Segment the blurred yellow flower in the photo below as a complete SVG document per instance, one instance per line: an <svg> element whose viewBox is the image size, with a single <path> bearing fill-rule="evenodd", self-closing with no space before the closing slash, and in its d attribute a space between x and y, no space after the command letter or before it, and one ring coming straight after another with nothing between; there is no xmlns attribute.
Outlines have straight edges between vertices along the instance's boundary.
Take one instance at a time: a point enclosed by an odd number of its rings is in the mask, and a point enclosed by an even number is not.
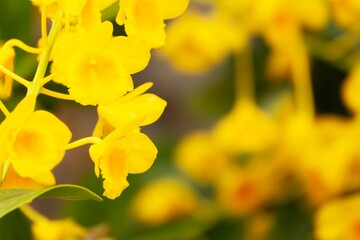
<svg viewBox="0 0 360 240"><path fill-rule="evenodd" d="M70 219L58 220L47 220L45 218L35 222L32 227L32 230L35 240L80 240L85 238L87 232L87 229L81 226Z"/></svg>
<svg viewBox="0 0 360 240"><path fill-rule="evenodd" d="M342 97L344 101L344 102L349 109L350 110L357 115L360 113L360 99L358 94L360 87L360 64L357 64L351 71L349 75L343 84L342 89Z"/></svg>
<svg viewBox="0 0 360 240"><path fill-rule="evenodd" d="M231 158L221 151L214 142L209 133L205 132L194 132L184 137L178 145L175 153L175 157L176 163L179 169L187 175L193 180L197 182L204 183L212 183L222 172L229 164Z"/></svg>
<svg viewBox="0 0 360 240"><path fill-rule="evenodd" d="M326 203L319 208L316 213L315 218L315 238L319 240L339 239L346 240L356 240L360 239L360 195L356 194L345 198L333 200Z"/></svg>
<svg viewBox="0 0 360 240"><path fill-rule="evenodd" d="M300 145L297 154L298 159L297 166L297 173L303 184L310 200L314 204L318 204L329 198L348 190L350 186L351 170L359 156L359 152L357 144L358 140L359 129L354 127L351 121L336 117L325 116L327 117L318 118L312 127L306 130L307 136Z"/></svg>
<svg viewBox="0 0 360 240"><path fill-rule="evenodd" d="M189 10L182 16L170 24L167 31L167 41L165 46L161 49L161 53L179 70L191 73L196 73L208 70L221 62L234 51L238 51L244 47L247 40L247 35L244 29L234 23L223 15L215 14L205 14Z"/></svg>
<svg viewBox="0 0 360 240"><path fill-rule="evenodd" d="M221 148L233 154L246 153L253 153L267 150L275 144L277 139L277 127L274 121L253 103L249 101L241 101L235 105L231 112L218 121L213 130L213 136L217 145Z"/></svg>
<svg viewBox="0 0 360 240"><path fill-rule="evenodd" d="M59 71L56 81L64 84L69 87L69 93L73 96L75 100L84 105L109 104L113 102L125 94L133 89L133 83L130 75L144 69L148 63L150 56L149 50L143 45L136 41L122 36L116 37L112 37L113 27L111 22L106 21L90 32L72 34L65 38L62 43L58 44L54 54L54 62L53 71Z"/></svg>
<svg viewBox="0 0 360 240"><path fill-rule="evenodd" d="M183 13L187 7L189 0L178 0L174 1L164 0L123 0L119 2L120 8L116 20L119 25L125 25L125 30L128 36L132 38L138 39L147 45L151 48L157 48L163 46L165 43L165 25L164 20L177 17Z"/></svg>
<svg viewBox="0 0 360 240"><path fill-rule="evenodd" d="M169 178L166 178L151 182L144 186L136 196L132 204L132 210L136 219L142 223L150 225L160 225L186 216L194 212L199 206L200 200L196 192L189 186L179 180Z"/></svg>
<svg viewBox="0 0 360 240"><path fill-rule="evenodd" d="M335 20L338 25L345 28L350 26L358 22L359 21L360 7L360 2L356 0L328 0L330 4L332 4L333 15Z"/></svg>
<svg viewBox="0 0 360 240"><path fill-rule="evenodd" d="M246 215L251 214L257 211L261 208L275 200L280 192L281 187L277 181L278 180L274 174L273 169L270 165L266 163L266 159L262 159L265 161L255 161L249 164L242 166L232 166L223 171L215 185L215 197L221 207L227 212L233 215Z"/></svg>
<svg viewBox="0 0 360 240"><path fill-rule="evenodd" d="M103 186L105 190L104 195L110 199L114 199L119 196L124 189L129 185L126 179L128 174L133 174L142 173L148 170L155 160L157 153L157 148L145 134L140 133L138 129L124 126L116 129L108 135L100 142L91 146L89 151L92 159L95 164L95 174L99 177L101 171L102 178L104 179Z"/></svg>

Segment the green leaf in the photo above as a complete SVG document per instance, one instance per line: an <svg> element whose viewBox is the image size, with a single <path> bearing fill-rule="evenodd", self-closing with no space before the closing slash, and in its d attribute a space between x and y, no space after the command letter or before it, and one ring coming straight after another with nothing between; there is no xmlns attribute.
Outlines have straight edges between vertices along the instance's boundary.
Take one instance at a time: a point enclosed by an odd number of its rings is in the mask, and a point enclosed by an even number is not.
<svg viewBox="0 0 360 240"><path fill-rule="evenodd" d="M37 198L55 198L53 197L69 200L89 200L102 201L102 198L97 195L89 190L83 187L75 185L66 184L62 185L57 185L46 189L38 190L12 189L6 189L0 190L0 218L1 218L8 213L18 208L23 205L31 202Z"/></svg>

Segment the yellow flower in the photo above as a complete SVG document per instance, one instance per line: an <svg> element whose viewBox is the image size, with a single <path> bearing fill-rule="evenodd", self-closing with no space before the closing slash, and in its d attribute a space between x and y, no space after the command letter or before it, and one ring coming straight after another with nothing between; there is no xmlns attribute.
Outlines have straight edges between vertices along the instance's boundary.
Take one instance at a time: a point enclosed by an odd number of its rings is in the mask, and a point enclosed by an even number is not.
<svg viewBox="0 0 360 240"><path fill-rule="evenodd" d="M336 117L325 116L327 117L318 118L314 124L303 130L305 133L297 143L297 151L294 155L297 162L297 174L303 184L309 199L312 204L318 204L349 189L350 191L352 174L351 175L352 168L359 156L359 151L357 146L359 129L350 121ZM288 142L293 139L288 138Z"/></svg>
<svg viewBox="0 0 360 240"><path fill-rule="evenodd" d="M4 164L6 160L9 161L18 175L22 177L27 177L35 180L41 180L38 178L46 173L49 177L50 172L61 160L65 152L61 148L67 144L71 138L71 133L65 124L50 113L42 110L34 111L35 103L35 99L30 96L24 98L15 109L4 121L0 126L0 165Z"/></svg>
<svg viewBox="0 0 360 240"><path fill-rule="evenodd" d="M71 34L64 38L62 42L58 44L54 55L54 62L53 71L60 71L56 81L63 83L69 87L69 92L74 98L78 102L85 105L110 104L125 94L133 89L133 83L130 75L144 69L148 63L150 56L149 49L138 42L122 36L116 37L112 37L113 27L110 22L104 22L90 32Z"/></svg>
<svg viewBox="0 0 360 240"><path fill-rule="evenodd" d="M26 177L22 177L17 174L12 166L10 166L6 173L6 175L2 183L1 184L0 189L42 189L48 186L51 186L55 184L55 179L54 175L50 172L31 178Z"/></svg>
<svg viewBox="0 0 360 240"><path fill-rule="evenodd" d="M160 225L186 216L194 212L198 207L200 203L199 197L197 195L191 188L181 181L174 179L161 179L145 185L136 196L132 204L132 210L136 219L142 223L150 225Z"/></svg>
<svg viewBox="0 0 360 240"><path fill-rule="evenodd" d="M221 173L224 168L228 166L230 158L223 153L217 146L214 142L209 133L203 132L195 132L186 136L178 145L175 153L175 157L176 163L180 170L192 178L192 179L201 183L210 183L214 181Z"/></svg>
<svg viewBox="0 0 360 240"><path fill-rule="evenodd" d="M94 135L101 137L105 136L109 133L116 128L121 127L132 121L136 119L142 119L140 126L144 126L152 123L156 121L162 114L167 103L162 99L155 95L149 93L143 94L146 90L152 86L152 83L147 83L140 86L133 91L129 93L115 102L111 104L107 105L99 105L98 108L99 120L95 130Z"/></svg>
<svg viewBox="0 0 360 240"><path fill-rule="evenodd" d="M13 48L7 47L5 47L0 48L0 64L9 70L12 71L14 70L14 64L15 52ZM12 90L12 86L13 80L7 75L0 71L0 99L4 99L8 98L11 94Z"/></svg>
<svg viewBox="0 0 360 240"><path fill-rule="evenodd" d="M85 238L87 232L87 229L81 226L70 219L58 220L52 220L42 219L33 223L33 227L32 225L32 230L35 240L80 240Z"/></svg>
<svg viewBox="0 0 360 240"><path fill-rule="evenodd" d="M358 21L360 12L360 5L359 1L355 0L329 0L329 1L332 6L334 17L335 20L338 25L345 28L350 26Z"/></svg>
<svg viewBox="0 0 360 240"><path fill-rule="evenodd" d="M276 175L274 175L273 169L270 165L263 161L257 162L255 161L250 164L242 166L233 166L223 171L215 185L215 193L216 199L221 207L226 211L234 215L246 215L251 214L263 207L267 204L274 201L280 192L281 186L280 186ZM260 159L264 161L268 159Z"/></svg>
<svg viewBox="0 0 360 240"><path fill-rule="evenodd" d="M59 8L63 10L65 14L72 17L80 15L87 1L88 0L78 0L74 1L64 0L31 0L32 4L39 7L40 11L43 11L45 8L47 17L51 18L55 18L56 13Z"/></svg>
<svg viewBox="0 0 360 240"><path fill-rule="evenodd" d="M326 3L322 0L308 0L298 1L276 0L271 1L263 0L257 0L251 15L252 28L256 31L260 32L271 45L277 48L292 48L293 42L301 39L301 31L303 27L306 27L317 30L326 26L328 18L328 11Z"/></svg>
<svg viewBox="0 0 360 240"><path fill-rule="evenodd" d="M123 127L115 130L107 136L99 143L92 145L89 150L91 158L95 164L95 172L98 178L101 170L102 178L104 179L103 186L105 190L104 195L110 199L114 199L119 196L124 189L129 185L126 179L128 174L133 174L142 173L148 170L155 160L157 153L156 147L146 135L139 132L135 127Z"/></svg>
<svg viewBox="0 0 360 240"><path fill-rule="evenodd" d="M109 3L103 3L98 0L78 0L74 1L64 0L32 0L32 3L36 6L38 6L42 14L46 14L46 17L54 19L58 10L64 11L64 22L67 26L72 28L66 29L68 30L77 31L81 29L90 29L101 23L101 15L100 11L104 8L108 7Z"/></svg>
<svg viewBox="0 0 360 240"><path fill-rule="evenodd" d="M360 195L356 194L345 198L333 200L326 203L320 207L316 213L315 220L315 238L319 240L339 239L346 240L356 240L360 239Z"/></svg>
<svg viewBox="0 0 360 240"><path fill-rule="evenodd" d="M266 26L276 26L280 30L286 27L292 27L299 28L303 26L308 27L312 29L318 29L326 26L328 18L328 11L326 2L322 0L308 0L298 1L276 0L272 1L262 0L257 0L257 3L252 6L254 6L253 11L251 16L255 28L260 30ZM293 24L295 25L288 25Z"/></svg>
<svg viewBox="0 0 360 240"><path fill-rule="evenodd" d="M234 109L220 120L216 125L213 131L213 135L217 144L222 148L233 154L246 153L253 153L267 150L276 143L277 132L277 128L272 119L259 109L254 103L247 101L242 101L235 105Z"/></svg>
<svg viewBox="0 0 360 240"><path fill-rule="evenodd" d="M352 70L342 86L342 96L345 103L353 113L358 114L360 113L360 100L358 94L358 92L360 88L360 64L357 64Z"/></svg>
<svg viewBox="0 0 360 240"><path fill-rule="evenodd" d="M119 25L125 25L125 31L129 37L138 39L146 44L151 48L157 48L163 46L165 42L165 27L164 20L177 17L183 13L187 7L189 0L178 0L174 1L164 0L124 0L120 1L120 8L116 20Z"/></svg>
<svg viewBox="0 0 360 240"><path fill-rule="evenodd" d="M182 71L193 73L203 72L209 69L224 60L231 52L240 50L244 47L248 36L241 26L235 24L224 16L217 14L206 14L193 11L188 12L170 24L167 33L167 41L165 46L161 49L161 53L172 63L174 67Z"/></svg>

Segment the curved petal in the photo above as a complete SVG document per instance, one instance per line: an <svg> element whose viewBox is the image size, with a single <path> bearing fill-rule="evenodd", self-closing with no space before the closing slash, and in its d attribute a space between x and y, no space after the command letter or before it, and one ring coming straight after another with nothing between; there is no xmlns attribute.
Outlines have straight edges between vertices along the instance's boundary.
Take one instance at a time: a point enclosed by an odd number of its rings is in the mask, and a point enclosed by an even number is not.
<svg viewBox="0 0 360 240"><path fill-rule="evenodd" d="M119 101L114 103L110 105L100 106L98 108L99 115L108 122L114 127L119 127L135 119L143 119L141 126L147 125L152 123L156 121L162 114L167 103L164 100L153 94L143 94L127 101Z"/></svg>
<svg viewBox="0 0 360 240"><path fill-rule="evenodd" d="M150 58L150 49L143 44L138 41L137 40L122 36L120 36L111 39L109 44L115 49L117 49L113 51L121 55L122 62L126 70L131 74L138 72L144 69L148 65Z"/></svg>
<svg viewBox="0 0 360 240"><path fill-rule="evenodd" d="M175 18L179 16L184 13L188 6L189 2L189 0L159 0L159 4L163 18L166 19L170 19Z"/></svg>

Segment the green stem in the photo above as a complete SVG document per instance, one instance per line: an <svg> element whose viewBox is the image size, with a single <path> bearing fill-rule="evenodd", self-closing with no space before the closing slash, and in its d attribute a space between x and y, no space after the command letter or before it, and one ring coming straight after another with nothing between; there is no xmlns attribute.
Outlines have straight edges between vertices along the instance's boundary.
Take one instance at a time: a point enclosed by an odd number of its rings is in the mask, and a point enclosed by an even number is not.
<svg viewBox="0 0 360 240"><path fill-rule="evenodd" d="M255 94L254 91L254 87L253 64L253 59L252 52L250 44L241 52L235 55L235 75L236 101L239 102L245 100L250 101L254 101Z"/></svg>
<svg viewBox="0 0 360 240"><path fill-rule="evenodd" d="M50 31L48 39L48 43L46 47L44 49L40 57L40 61L33 80L31 85L28 90L28 95L33 95L37 96L42 86L42 81L45 75L50 58L51 52L56 40L57 36L61 29L62 23L63 12L62 10L58 10L56 17Z"/></svg>

